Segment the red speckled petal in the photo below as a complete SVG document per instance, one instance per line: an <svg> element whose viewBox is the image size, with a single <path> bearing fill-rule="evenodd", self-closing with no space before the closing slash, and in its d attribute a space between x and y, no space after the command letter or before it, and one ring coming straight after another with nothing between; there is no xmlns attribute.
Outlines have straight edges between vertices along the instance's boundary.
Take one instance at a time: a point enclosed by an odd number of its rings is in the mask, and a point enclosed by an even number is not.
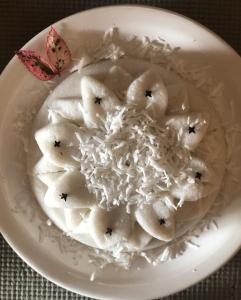
<svg viewBox="0 0 241 300"><path fill-rule="evenodd" d="M29 50L20 50L16 52L16 54L21 61L30 72L40 80L43 81L47 81L52 79L55 77L56 73L52 66L37 54L33 51Z"/></svg>
<svg viewBox="0 0 241 300"><path fill-rule="evenodd" d="M71 53L66 43L61 37L55 30L52 26L47 37L46 44L46 49L48 57L50 62L58 72L59 73L66 68L69 64L71 60Z"/></svg>

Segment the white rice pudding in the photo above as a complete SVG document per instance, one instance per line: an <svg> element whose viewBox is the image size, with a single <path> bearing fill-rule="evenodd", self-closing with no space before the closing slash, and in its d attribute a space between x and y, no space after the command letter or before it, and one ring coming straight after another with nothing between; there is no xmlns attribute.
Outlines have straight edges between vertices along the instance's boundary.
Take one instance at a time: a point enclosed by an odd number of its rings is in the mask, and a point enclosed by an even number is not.
<svg viewBox="0 0 241 300"><path fill-rule="evenodd" d="M76 240L93 247L110 250L120 246L126 251L137 251L152 248L171 241L183 234L203 218L216 198L223 177L225 164L225 148L224 135L217 113L212 105L201 92L175 74L162 68L142 61L130 59L122 59L115 62L107 61L83 68L81 72L72 74L56 87L46 100L38 114L34 125L28 164L31 183L38 202L51 220L61 229Z"/></svg>

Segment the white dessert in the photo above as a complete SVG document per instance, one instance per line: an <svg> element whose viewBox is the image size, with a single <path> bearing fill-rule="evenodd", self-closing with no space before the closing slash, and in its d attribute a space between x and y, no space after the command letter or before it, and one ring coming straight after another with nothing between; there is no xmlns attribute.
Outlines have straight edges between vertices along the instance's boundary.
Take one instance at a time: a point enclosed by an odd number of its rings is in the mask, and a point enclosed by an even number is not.
<svg viewBox="0 0 241 300"><path fill-rule="evenodd" d="M49 96L38 113L33 130L33 137L29 166L31 182L38 201L45 212L56 225L73 238L90 246L109 250L121 246L124 251L132 251L152 248L167 242L173 241L200 220L208 211L218 193L224 172L225 156L225 144L222 130L217 114L212 106L199 91L173 73L159 67L137 60L123 59L116 62L104 62L84 68L80 73L74 73L62 82Z"/></svg>

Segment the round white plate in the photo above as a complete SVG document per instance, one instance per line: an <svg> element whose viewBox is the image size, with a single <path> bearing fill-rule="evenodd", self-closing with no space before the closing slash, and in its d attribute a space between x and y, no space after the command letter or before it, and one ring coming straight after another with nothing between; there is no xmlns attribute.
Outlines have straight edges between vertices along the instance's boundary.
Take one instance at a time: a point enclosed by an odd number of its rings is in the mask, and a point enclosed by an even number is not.
<svg viewBox="0 0 241 300"><path fill-rule="evenodd" d="M160 264L156 268L146 264L141 270L133 270L129 272L121 271L115 272L111 266L98 275L94 282L89 281L89 277L93 269L88 263L85 255L77 257L81 252L76 253L76 248L69 246L67 241L51 234L51 238L39 242L39 231L42 227L34 221L34 216L23 217L23 211L33 213L28 202L24 208L25 198L21 192L14 196L21 206L17 214L13 207L13 198L8 193L8 198L2 187L0 194L0 228L4 237L21 258L44 277L69 290L92 297L106 299L150 299L165 296L179 291L195 283L209 275L226 262L241 246L241 194L236 194L230 205L223 211L221 216L218 220L218 230L204 232L198 242L201 248L195 249L189 249L178 259ZM77 14L55 23L56 30L64 23L74 30L82 32L82 37L97 32L103 32L114 25L120 28L123 33L127 35L147 36L153 38L160 36L171 44L182 48L181 55L190 61L208 64L212 65L214 72L225 84L225 88L229 96L228 100L233 99L236 113L241 114L241 87L240 83L241 73L241 59L230 46L210 31L198 24L184 17L168 11L148 7L130 6L115 6L94 9ZM16 105L24 103L31 100L31 89L40 87L40 83L30 74L26 70L15 56L7 66L1 76L0 87L1 94L0 111L0 123L4 124L4 117L10 110L14 111ZM38 49L42 47L44 39L49 29L47 28L31 40L25 47L32 49ZM13 171L13 166L9 160L9 171L7 178L12 178L9 182L3 179L1 184L7 186L17 182L17 177ZM15 149L7 149L3 157L11 156ZM1 138L2 142L6 138L7 130L5 130ZM18 166L14 167L18 173ZM2 150L5 145L1 145Z"/></svg>

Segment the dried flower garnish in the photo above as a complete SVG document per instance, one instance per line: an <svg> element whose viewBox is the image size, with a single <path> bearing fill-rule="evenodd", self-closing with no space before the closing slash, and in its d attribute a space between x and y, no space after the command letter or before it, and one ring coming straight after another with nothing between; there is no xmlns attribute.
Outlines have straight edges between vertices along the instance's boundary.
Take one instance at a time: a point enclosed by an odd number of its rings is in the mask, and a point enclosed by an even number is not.
<svg viewBox="0 0 241 300"><path fill-rule="evenodd" d="M202 173L198 172L196 172L195 177L195 179L201 180L202 177Z"/></svg>
<svg viewBox="0 0 241 300"><path fill-rule="evenodd" d="M66 202L68 195L67 193L63 193L60 195L60 199L64 199L65 203Z"/></svg>
<svg viewBox="0 0 241 300"><path fill-rule="evenodd" d="M161 218L159 221L160 225L165 225L166 223L166 222L164 218Z"/></svg>
<svg viewBox="0 0 241 300"><path fill-rule="evenodd" d="M152 97L152 91L150 90L146 90L145 93L145 97Z"/></svg>
<svg viewBox="0 0 241 300"><path fill-rule="evenodd" d="M109 227L107 227L106 230L106 234L109 234L111 236L112 235L112 231L114 231Z"/></svg>
<svg viewBox="0 0 241 300"><path fill-rule="evenodd" d="M28 50L20 50L16 52L16 54L21 61L25 66L34 76L43 81L51 80L55 77L56 73L55 69L46 61L39 55L34 51Z"/></svg>
<svg viewBox="0 0 241 300"><path fill-rule="evenodd" d="M189 126L188 129L189 134L193 133L197 133L195 131L195 126Z"/></svg>
<svg viewBox="0 0 241 300"><path fill-rule="evenodd" d="M52 79L58 74L66 68L69 64L71 60L71 53L66 43L55 30L52 26L48 34L46 42L46 49L47 55L50 61L48 62L36 52L31 50L20 50L16 52L16 54L20 60L31 73L41 81L47 81Z"/></svg>
<svg viewBox="0 0 241 300"><path fill-rule="evenodd" d="M60 147L61 141L55 141L54 143L54 147Z"/></svg>
<svg viewBox="0 0 241 300"><path fill-rule="evenodd" d="M95 97L95 104L100 104L102 100L103 99L99 97Z"/></svg>
<svg viewBox="0 0 241 300"><path fill-rule="evenodd" d="M66 43L56 31L52 26L51 29L48 34L46 41L46 49L47 55L51 64L52 64L57 71L59 73L65 69L69 64L71 60L71 54L69 49Z"/></svg>

